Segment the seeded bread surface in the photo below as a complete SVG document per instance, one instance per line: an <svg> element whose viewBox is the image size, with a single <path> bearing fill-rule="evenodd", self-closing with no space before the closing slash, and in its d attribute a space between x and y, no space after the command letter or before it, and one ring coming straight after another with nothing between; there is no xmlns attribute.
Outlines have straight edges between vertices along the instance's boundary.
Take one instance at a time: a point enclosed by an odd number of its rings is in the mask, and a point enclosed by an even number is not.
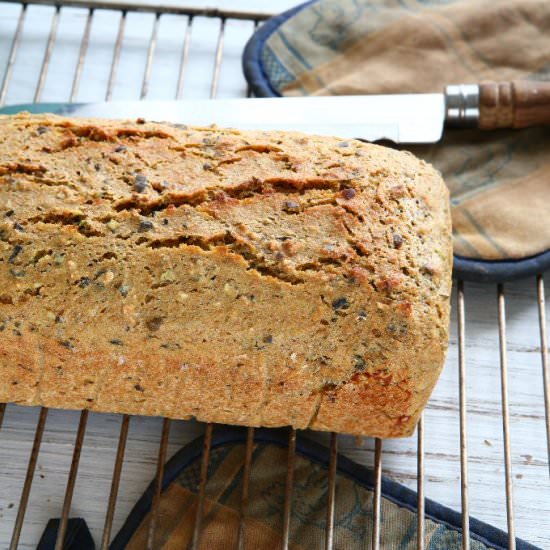
<svg viewBox="0 0 550 550"><path fill-rule="evenodd" d="M282 132L249 132L211 128L190 128L133 121L113 121L22 115L0 118L0 402L181 418L254 426L291 426L382 437L410 436L442 368L447 345L451 264L450 220L447 189L436 171L410 154L360 142Z"/></svg>

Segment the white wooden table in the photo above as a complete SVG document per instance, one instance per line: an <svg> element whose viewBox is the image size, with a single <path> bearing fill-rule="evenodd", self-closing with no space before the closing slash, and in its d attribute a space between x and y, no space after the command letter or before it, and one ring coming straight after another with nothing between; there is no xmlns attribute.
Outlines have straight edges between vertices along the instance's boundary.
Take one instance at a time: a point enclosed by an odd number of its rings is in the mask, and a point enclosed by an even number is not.
<svg viewBox="0 0 550 550"><path fill-rule="evenodd" d="M550 548L550 487L544 419L544 404L535 279L505 285L508 347L510 422L515 525L516 535L544 548ZM506 530L506 513L496 290L495 285L465 284L466 316L467 423L469 449L470 515ZM453 313L450 348L446 366L425 414L425 446L426 496L460 511L460 462L456 307ZM79 416L76 412L50 411L19 548L33 549L49 517L59 517ZM85 517L97 542L101 537L121 418L114 415L90 414L71 515ZM8 548L39 411L8 405L0 437L0 549ZM114 525L115 533L155 473L162 419L132 417ZM30 6L13 75L6 97L6 103L32 102L48 36L53 8ZM42 101L68 100L87 14L87 10L71 8L62 10L55 46L41 97ZM104 98L119 20L112 12L96 12L77 101L97 100ZM154 18L151 14L129 14L113 99L138 99L148 46ZM219 21L196 17L184 81L183 97L209 97ZM181 43L185 30L179 17L162 16L148 98L167 98L176 87ZM253 28L252 22L231 20L227 22L218 97L242 96L246 88L240 66L241 51ZM384 441L382 460L384 474L416 490L416 437ZM4 71L21 7L0 2L0 77ZM340 436L340 450L350 458L372 466L374 441ZM296 3L291 0L213 2L195 1L193 5L214 5L234 9L281 11ZM170 431L169 456L204 430L202 425L192 422L174 422ZM313 438L329 443L327 434L311 433Z"/></svg>

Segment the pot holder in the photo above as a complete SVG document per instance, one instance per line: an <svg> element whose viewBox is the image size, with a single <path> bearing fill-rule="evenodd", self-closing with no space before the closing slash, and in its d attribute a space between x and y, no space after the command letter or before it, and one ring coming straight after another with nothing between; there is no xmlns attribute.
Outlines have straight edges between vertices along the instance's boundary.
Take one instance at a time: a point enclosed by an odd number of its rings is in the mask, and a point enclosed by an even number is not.
<svg viewBox="0 0 550 550"><path fill-rule="evenodd" d="M244 428L223 427L213 435L205 497L200 548L211 550L237 548L242 480L247 432ZM250 474L248 510L245 521L245 549L270 550L281 547L282 519L286 480L288 431L284 429L256 429ZM296 448L289 546L292 550L303 550L324 547L329 449L298 434ZM196 509L203 440L199 438L178 451L166 464L154 547L166 549L188 549L192 536ZM334 536L334 548L350 550L368 547L371 537L374 472L339 454L337 465ZM416 493L399 484L383 477L381 505L381 548L388 550L416 549ZM457 550L462 549L461 514L430 500L426 500L425 540L427 550ZM153 481L135 506L111 546L111 550L140 550L146 547L152 499L155 486ZM507 534L473 518L469 521L471 550L504 549L507 545ZM517 538L517 550L537 550L530 544Z"/></svg>
<svg viewBox="0 0 550 550"><path fill-rule="evenodd" d="M550 4L545 0L505 0L481 3L475 0L318 0L297 7L264 23L247 44L243 59L245 76L256 96L340 95L382 93L440 92L448 84L524 78L550 80ZM469 280L502 282L541 272L550 266L550 127L484 133L478 130L447 130L441 143L428 146L409 146L405 147L435 165L441 172L451 192L455 262L455 276Z"/></svg>

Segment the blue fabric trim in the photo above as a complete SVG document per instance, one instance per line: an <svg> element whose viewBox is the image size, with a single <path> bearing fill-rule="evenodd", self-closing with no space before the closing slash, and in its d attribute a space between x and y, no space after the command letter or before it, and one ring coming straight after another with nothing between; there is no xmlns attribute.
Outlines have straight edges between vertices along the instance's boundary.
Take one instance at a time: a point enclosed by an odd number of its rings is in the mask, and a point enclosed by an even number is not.
<svg viewBox="0 0 550 550"><path fill-rule="evenodd" d="M453 276L458 279L462 279L466 281L494 283L499 282L508 282L540 274L549 269L550 269L550 249L540 254L530 257L517 260L478 260L454 255L453 272Z"/></svg>
<svg viewBox="0 0 550 550"><path fill-rule="evenodd" d="M254 95L258 97L280 97L281 95L272 85L262 63L262 53L266 42L275 31L287 20L309 5L318 0L310 0L266 21L260 28L251 38L244 49L242 63L244 75Z"/></svg>
<svg viewBox="0 0 550 550"><path fill-rule="evenodd" d="M82 518L69 518L68 522L63 546L63 550L96 550L95 544L85 520ZM56 543L61 519L50 519L35 550L54 550Z"/></svg>
<svg viewBox="0 0 550 550"><path fill-rule="evenodd" d="M119 532L110 546L110 550L123 550L151 508L154 491L154 480L136 504ZM200 437L185 446L167 462L162 487L164 491L183 470L201 456L204 438ZM506 550L508 541L507 533L474 518L470 518L470 536L476 540L497 550ZM385 498L416 513L417 497L415 492L396 482L382 477L382 493ZM346 476L367 489L373 489L375 480L373 471L356 463L344 456L338 454L338 473ZM434 521L457 531L461 531L461 514L427 498L425 504L426 516ZM300 432L296 442L296 453L328 469L329 463L329 449L304 437ZM214 432L212 440L212 449L229 444L245 444L247 435L245 428L224 426L222 431ZM270 443L286 448L288 440L288 429L267 429L261 428L255 430L255 442ZM516 537L517 550L541 550L535 546Z"/></svg>

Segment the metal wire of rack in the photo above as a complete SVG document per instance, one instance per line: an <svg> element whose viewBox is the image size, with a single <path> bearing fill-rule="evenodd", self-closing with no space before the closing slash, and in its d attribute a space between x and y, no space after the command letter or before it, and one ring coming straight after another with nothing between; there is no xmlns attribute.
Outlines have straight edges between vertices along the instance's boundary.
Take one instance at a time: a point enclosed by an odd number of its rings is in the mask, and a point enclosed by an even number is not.
<svg viewBox="0 0 550 550"><path fill-rule="evenodd" d="M0 88L0 106L5 103L16 63L29 5L45 5L55 7L34 94L35 103L41 100L56 40L61 12L68 7L85 8L87 13L68 101L75 101L79 92L95 14L101 10L114 10L120 17L104 99L111 100L118 73L123 42L127 28L127 14L140 12L154 14L154 22L147 47L146 60L140 93L141 100L148 97L151 75L159 34L159 22L164 15L180 16L186 20L174 97L179 100L182 96L195 18L199 16L217 19L219 24L210 88L210 98L216 97L220 79L226 23L233 19L253 21L255 29L265 18L267 14L225 10L89 0L33 0L29 2L6 0L21 6ZM458 401L459 405L461 505L463 533L469 533L468 435L467 430L465 290L463 281L457 281L455 314L457 321L458 373ZM516 547L511 459L505 295L503 286L498 284L497 295L502 426L504 449L506 509L508 533L508 548ZM18 548L49 409L41 408L34 437L9 548L13 550ZM550 368L548 362L548 348L544 280L540 274L536 281L548 465L550 474ZM131 416L122 415L118 443L100 548L106 550L111 540L114 516L120 484ZM61 521L55 549L62 550L65 537L88 419L88 411L84 410L80 415L61 513ZM155 490L148 530L147 549L155 549L159 504L171 424L170 419L164 419L158 452ZM214 426L207 423L204 435L198 496L191 547L195 550L200 546L205 495ZM334 548L334 531L338 442L338 434L332 433L330 439L330 465L327 473L328 483L324 549ZM425 481L424 446L424 421L422 416L417 429L417 482L418 508L416 546L418 550L425 549L424 485ZM290 524L293 501L293 478L296 455L296 430L289 430L288 456L282 524L282 543L285 550L289 547ZM383 462L383 441L376 438L374 452L375 484L373 498L372 539L369 546L375 550L381 549L381 489ZM243 472L238 541L239 550L245 547L245 520L247 512L255 428L248 428ZM0 403L0 431L7 405ZM470 550L470 537L463 536L462 549Z"/></svg>

